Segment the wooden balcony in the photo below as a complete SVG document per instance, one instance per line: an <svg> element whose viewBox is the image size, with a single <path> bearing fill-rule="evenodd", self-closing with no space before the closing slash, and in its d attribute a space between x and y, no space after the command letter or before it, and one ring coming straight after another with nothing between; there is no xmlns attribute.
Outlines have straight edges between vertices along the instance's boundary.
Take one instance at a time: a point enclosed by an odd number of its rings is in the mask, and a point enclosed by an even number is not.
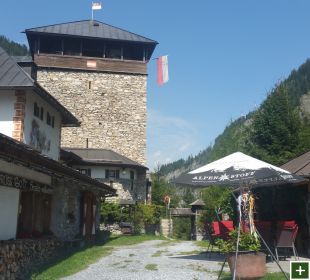
<svg viewBox="0 0 310 280"><path fill-rule="evenodd" d="M92 71L105 72L121 73L136 74L140 74L147 75L147 63L142 61L127 60L113 59L90 57L73 56L50 54L35 54L34 57L34 61L38 67L56 68L67 69L72 69Z"/></svg>

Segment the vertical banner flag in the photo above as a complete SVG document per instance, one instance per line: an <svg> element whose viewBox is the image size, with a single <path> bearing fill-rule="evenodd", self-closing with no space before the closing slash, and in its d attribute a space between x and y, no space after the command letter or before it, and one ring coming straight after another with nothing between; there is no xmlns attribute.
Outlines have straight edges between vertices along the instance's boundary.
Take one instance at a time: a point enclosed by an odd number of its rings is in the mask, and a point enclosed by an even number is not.
<svg viewBox="0 0 310 280"><path fill-rule="evenodd" d="M169 78L168 71L168 56L166 55L167 56L162 56L157 59L157 82L160 86L167 82L168 82Z"/></svg>
<svg viewBox="0 0 310 280"><path fill-rule="evenodd" d="M98 10L102 9L102 7L101 2L92 2L92 10Z"/></svg>

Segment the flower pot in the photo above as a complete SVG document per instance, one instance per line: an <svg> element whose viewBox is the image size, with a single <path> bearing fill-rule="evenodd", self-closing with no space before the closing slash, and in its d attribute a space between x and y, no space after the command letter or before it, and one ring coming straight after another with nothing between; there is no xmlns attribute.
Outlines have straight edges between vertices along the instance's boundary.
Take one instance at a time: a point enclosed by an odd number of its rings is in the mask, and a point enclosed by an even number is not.
<svg viewBox="0 0 310 280"><path fill-rule="evenodd" d="M246 251L238 252L237 262L236 279L248 280L253 279L259 279L263 277L266 273L266 254L261 252ZM235 258L235 252L230 252L232 253L228 253L227 258L231 273L234 274Z"/></svg>

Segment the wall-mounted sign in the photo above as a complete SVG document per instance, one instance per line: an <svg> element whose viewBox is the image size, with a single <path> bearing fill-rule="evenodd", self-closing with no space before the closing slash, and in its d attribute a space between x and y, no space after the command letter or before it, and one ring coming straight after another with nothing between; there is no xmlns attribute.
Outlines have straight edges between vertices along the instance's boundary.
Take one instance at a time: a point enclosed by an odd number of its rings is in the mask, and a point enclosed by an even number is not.
<svg viewBox="0 0 310 280"><path fill-rule="evenodd" d="M52 191L52 187L47 185L35 182L35 181L20 177L3 173L0 173L0 185L9 187L13 187L19 189L24 190L39 191L50 192Z"/></svg>
<svg viewBox="0 0 310 280"><path fill-rule="evenodd" d="M92 68L96 68L97 66L97 64L95 60L87 60L87 67Z"/></svg>

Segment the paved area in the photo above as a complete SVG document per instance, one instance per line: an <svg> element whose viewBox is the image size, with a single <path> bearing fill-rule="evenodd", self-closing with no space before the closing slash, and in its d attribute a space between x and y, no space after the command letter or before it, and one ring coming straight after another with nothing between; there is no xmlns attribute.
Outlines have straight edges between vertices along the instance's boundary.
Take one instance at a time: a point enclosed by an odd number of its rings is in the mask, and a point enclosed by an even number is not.
<svg viewBox="0 0 310 280"><path fill-rule="evenodd" d="M173 279L184 280L194 280L217 279L217 274L221 266L223 257L215 253L207 262L206 252L202 252L202 248L197 246L194 242L188 241L172 243L156 240L158 241L149 241L133 246L123 246L114 250L112 254L99 260L98 262L90 266L85 270L64 279L69 280L78 280L89 279L111 280L115 279L120 280L169 280Z"/></svg>
<svg viewBox="0 0 310 280"><path fill-rule="evenodd" d="M97 262L86 269L74 275L64 278L67 280L94 280L98 279L103 280L171 280L175 279L182 280L188 280L217 279L217 276L223 262L223 255L213 253L210 257L205 253L203 248L199 247L193 241L171 242L157 240L155 241L148 241L137 245L120 247L114 250L111 255L104 257ZM268 272L279 272L280 270L275 262L268 262L267 265ZM280 264L286 272L289 272L289 259L286 261L281 261ZM228 265L223 271L229 271Z"/></svg>

